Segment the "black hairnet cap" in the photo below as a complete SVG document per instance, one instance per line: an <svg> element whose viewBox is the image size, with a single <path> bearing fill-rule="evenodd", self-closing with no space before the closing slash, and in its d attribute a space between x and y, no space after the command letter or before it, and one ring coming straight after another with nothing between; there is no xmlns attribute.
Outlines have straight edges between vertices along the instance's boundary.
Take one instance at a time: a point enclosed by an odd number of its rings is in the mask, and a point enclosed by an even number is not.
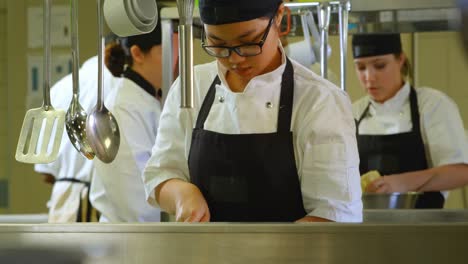
<svg viewBox="0 0 468 264"><path fill-rule="evenodd" d="M357 58L374 56L390 54L397 54L402 52L402 47L400 34L389 33L385 34L362 34L354 35L352 41L352 46L353 54L354 58Z"/></svg>
<svg viewBox="0 0 468 264"><path fill-rule="evenodd" d="M161 45L162 41L162 33L160 17L160 10L158 10L158 19L157 24L155 28L152 32L140 35L128 36L124 42L126 47L130 48L134 45L137 45L141 49L145 51L146 51L157 45Z"/></svg>
<svg viewBox="0 0 468 264"><path fill-rule="evenodd" d="M271 17L276 11L278 7L282 2L282 0L200 0L199 4L200 16L203 23L211 25L219 25L247 21L262 17Z"/></svg>

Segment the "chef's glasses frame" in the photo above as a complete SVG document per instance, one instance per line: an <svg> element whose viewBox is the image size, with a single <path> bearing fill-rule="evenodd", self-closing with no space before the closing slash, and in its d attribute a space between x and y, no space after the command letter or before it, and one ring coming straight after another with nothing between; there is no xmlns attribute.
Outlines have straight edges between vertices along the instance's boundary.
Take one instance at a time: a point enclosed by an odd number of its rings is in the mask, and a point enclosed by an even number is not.
<svg viewBox="0 0 468 264"><path fill-rule="evenodd" d="M260 41L256 43L252 42L253 43L245 43L240 45L234 46L212 45L205 45L205 38L204 26L202 26L201 39L202 43L201 44L206 53L212 56L219 58L226 58L230 56L232 51L243 57L249 57L258 55L262 53L262 48L268 36L272 23L273 19L275 16L274 14L270 19L267 27Z"/></svg>

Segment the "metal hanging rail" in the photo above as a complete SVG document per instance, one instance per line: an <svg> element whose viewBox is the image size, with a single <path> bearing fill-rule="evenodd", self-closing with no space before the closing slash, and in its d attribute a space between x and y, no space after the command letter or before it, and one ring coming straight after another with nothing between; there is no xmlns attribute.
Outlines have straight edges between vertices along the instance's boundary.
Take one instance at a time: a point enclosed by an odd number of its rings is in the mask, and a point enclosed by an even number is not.
<svg viewBox="0 0 468 264"><path fill-rule="evenodd" d="M331 1L327 2L295 3L288 3L284 4L291 10L292 15L299 15L309 11L318 14L322 14L321 18L318 19L321 29L322 40L321 47L321 75L326 78L328 65L327 60L327 42L328 38L330 21L333 13L337 13L342 26L339 26L338 34L340 35L340 45L341 85L341 89L346 90L346 86L345 82L346 74L345 68L346 62L346 45L348 26L347 28L348 13L351 6L349 1ZM163 49L163 64L167 66L163 76L162 84L163 94L167 93L174 79L174 77L171 71L173 67L172 56L171 33L173 30L172 22L178 19L177 9L175 8L166 8L162 9L161 14ZM196 7L193 12L193 24L199 24L199 13ZM193 91L186 91L186 95L191 95ZM185 98L185 100L190 100L190 98Z"/></svg>
<svg viewBox="0 0 468 264"><path fill-rule="evenodd" d="M372 11L393 10L423 9L430 9L451 8L455 8L456 4L454 0L390 0L392 1L384 0L350 0L352 5L352 12Z"/></svg>
<svg viewBox="0 0 468 264"><path fill-rule="evenodd" d="M319 22L322 16L322 22L329 22L322 25L329 28L322 28L322 36L321 55L321 68L322 76L326 77L327 60L323 48L326 44L328 35L340 35L340 72L341 88L345 91L347 43L347 34L388 32L403 33L438 31L453 31L459 29L459 11L454 0L350 0L346 1L330 1L290 3L285 3L294 17L311 11ZM162 23L168 25L163 30L163 35L169 36L167 30L173 30L168 24L167 20L178 20L177 9L167 8L161 15ZM173 80L172 74L163 74L163 91L167 92ZM298 23L290 34L298 36L303 34L302 26ZM193 15L195 25L200 25L198 9L195 7ZM164 65L172 65L169 56L170 52L164 53L168 55L163 59ZM169 51L173 48L166 48ZM324 17L328 21L323 21Z"/></svg>

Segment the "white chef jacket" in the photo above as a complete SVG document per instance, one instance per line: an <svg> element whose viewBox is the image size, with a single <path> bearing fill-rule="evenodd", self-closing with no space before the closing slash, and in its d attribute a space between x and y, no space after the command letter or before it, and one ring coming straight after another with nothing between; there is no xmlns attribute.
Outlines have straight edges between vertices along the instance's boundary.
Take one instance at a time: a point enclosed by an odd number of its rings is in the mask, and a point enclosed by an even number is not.
<svg viewBox="0 0 468 264"><path fill-rule="evenodd" d="M362 222L362 208L359 172L359 159L355 134L355 126L351 110L351 104L347 95L335 86L292 60L294 71L294 83L295 87L291 128L293 132L295 154L304 205L308 215L320 217L342 222ZM180 79L176 80L169 92L162 114L158 134L152 155L144 171L144 177L147 199L150 204L157 206L154 190L160 183L175 177L189 182L188 158L192 132L203 100L215 76L220 75L221 84L216 86L216 97L203 129L228 134L271 133L277 131L277 121L282 75L286 63L283 55L283 64L275 70L253 78L242 93L235 93L230 90L224 77L226 72L217 62L196 66L194 70L194 109L180 109Z"/></svg>
<svg viewBox="0 0 468 264"><path fill-rule="evenodd" d="M161 112L161 105L159 101L132 81L126 78L118 78L112 91L106 97L105 103L118 122L120 131L120 145L118 153L113 163L107 164L95 159L95 176L92 180L90 197L93 206L101 212L101 222L155 222L160 221L160 210L151 206L146 202L143 181L141 175L144 167L151 154L151 150L156 138L159 119Z"/></svg>
<svg viewBox="0 0 468 264"><path fill-rule="evenodd" d="M57 160L48 164L35 164L35 172L51 174L58 180L65 178L72 178L86 182L90 182L93 172L93 168L92 161L88 160L79 153L74 147L70 141L66 132L64 131ZM87 194L87 190L83 193L84 184L58 181L54 184L48 205L49 209L49 222L54 223L75 222L80 201L80 196ZM89 113L96 103L97 87L97 75L98 61L96 56L87 60L82 66L79 71L80 94L79 99L81 106ZM72 97L72 75L69 74L57 82L52 88L50 93L52 105L57 109L62 109L66 111L69 107ZM105 80L104 92L106 92L112 87L111 83L113 78L112 74L104 67L103 73Z"/></svg>
<svg viewBox="0 0 468 264"><path fill-rule="evenodd" d="M457 105L447 96L443 93L437 90L429 88L416 88L420 120L421 134L425 149L429 168L436 167L444 165L462 163L468 164L468 147L465 135L463 123ZM403 87L398 91L396 95L383 103L377 103L368 96L363 97L353 104L353 114L356 120L361 116L370 101L371 103L369 110L368 116L361 121L359 128L359 133L363 135L384 135L408 132L412 130L412 123L409 97L410 91L410 83L405 83Z"/></svg>

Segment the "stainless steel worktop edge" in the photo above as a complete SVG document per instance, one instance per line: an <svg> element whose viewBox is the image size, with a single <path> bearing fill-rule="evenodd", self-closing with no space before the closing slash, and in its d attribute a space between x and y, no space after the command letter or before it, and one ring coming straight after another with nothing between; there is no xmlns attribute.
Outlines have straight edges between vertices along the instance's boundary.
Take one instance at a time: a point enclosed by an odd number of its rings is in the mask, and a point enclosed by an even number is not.
<svg viewBox="0 0 468 264"><path fill-rule="evenodd" d="M468 232L468 222L464 223L456 223L358 223L354 224L334 223L303 223L299 224L285 223L264 224L234 223L199 223L195 224L181 223L149 223L101 224L96 223L74 224L0 224L0 233L108 233L305 233L342 233L377 232L381 233L392 232L425 232L429 229L435 231L442 230L445 232L459 231L463 230Z"/></svg>

